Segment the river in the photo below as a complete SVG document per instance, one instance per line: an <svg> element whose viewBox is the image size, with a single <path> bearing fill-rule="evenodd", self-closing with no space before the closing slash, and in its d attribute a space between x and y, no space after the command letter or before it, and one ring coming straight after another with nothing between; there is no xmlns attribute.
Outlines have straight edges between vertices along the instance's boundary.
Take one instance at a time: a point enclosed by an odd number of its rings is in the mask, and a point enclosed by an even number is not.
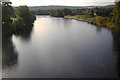
<svg viewBox="0 0 120 80"><path fill-rule="evenodd" d="M21 35L13 35L8 45L7 41L5 45L3 47L3 53L4 57L3 64L5 66L3 69L3 77L6 78L118 78L119 76L119 72L118 70L120 66L118 65L119 61L118 56L118 52L114 49L116 45L114 37L111 31L103 27L101 28L85 22L78 21L71 19L58 18L54 17L46 16L36 16L36 20L34 23L33 29L27 33L25 33Z"/></svg>

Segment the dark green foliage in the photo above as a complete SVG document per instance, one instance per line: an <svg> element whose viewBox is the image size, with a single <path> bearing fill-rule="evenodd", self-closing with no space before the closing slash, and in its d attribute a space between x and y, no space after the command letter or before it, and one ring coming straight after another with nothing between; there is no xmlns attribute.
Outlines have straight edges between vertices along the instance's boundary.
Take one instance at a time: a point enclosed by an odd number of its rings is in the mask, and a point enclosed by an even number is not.
<svg viewBox="0 0 120 80"><path fill-rule="evenodd" d="M113 21L115 24L116 25L115 32L120 34L120 1L118 2L117 3L116 1L114 10L113 14L114 12Z"/></svg>
<svg viewBox="0 0 120 80"><path fill-rule="evenodd" d="M50 13L48 13L52 16L57 17L63 17L67 15L71 15L72 13L73 12L69 9L66 8L61 10L59 9L50 11Z"/></svg>
<svg viewBox="0 0 120 80"><path fill-rule="evenodd" d="M118 25L120 25L120 1L115 3L114 14L114 22Z"/></svg>
<svg viewBox="0 0 120 80"><path fill-rule="evenodd" d="M14 11L11 5L9 4L11 3L4 2L2 5L2 67L5 68L6 66L10 66L16 64L18 56L16 51L14 50L14 46L12 45L11 38L12 35L14 30L12 23L11 17L14 13Z"/></svg>
<svg viewBox="0 0 120 80"><path fill-rule="evenodd" d="M18 7L17 7L15 12L16 16L22 18L26 26L32 26L33 21L34 23L35 18L34 14L31 12L27 6L20 6Z"/></svg>
<svg viewBox="0 0 120 80"><path fill-rule="evenodd" d="M71 9L65 8L63 10L64 16L69 15L73 14L72 13Z"/></svg>
<svg viewBox="0 0 120 80"><path fill-rule="evenodd" d="M105 18L98 16L96 18L96 22L100 27L101 25L102 24L105 22Z"/></svg>
<svg viewBox="0 0 120 80"><path fill-rule="evenodd" d="M14 30L14 32L21 32L25 27L25 26L24 22L22 18L17 18L13 20Z"/></svg>
<svg viewBox="0 0 120 80"><path fill-rule="evenodd" d="M72 15L84 15L86 10L87 9L76 9L72 10Z"/></svg>
<svg viewBox="0 0 120 80"><path fill-rule="evenodd" d="M2 4L2 35L5 36L11 36L13 32L12 22L11 17L13 15L14 11L11 5L9 4L11 3L6 3L8 2Z"/></svg>
<svg viewBox="0 0 120 80"><path fill-rule="evenodd" d="M13 35L11 34L18 32L16 33L21 32L30 28L31 29L33 23L35 19L36 19L34 14L29 10L27 6L21 6L17 7L17 8L14 13L14 10L10 4L10 3L5 2L3 3L2 4L2 15L3 13L2 18L2 35L4 36L8 36L9 37ZM16 16L15 14L16 12Z"/></svg>
<svg viewBox="0 0 120 80"><path fill-rule="evenodd" d="M13 27L12 23L8 22L9 23L3 22L2 25L2 35L5 36L11 36L12 35L14 31L13 30L13 29L12 25Z"/></svg>
<svg viewBox="0 0 120 80"><path fill-rule="evenodd" d="M94 12L96 15L96 16L109 17L114 16L112 15L113 13L113 8L96 8L95 7Z"/></svg>
<svg viewBox="0 0 120 80"><path fill-rule="evenodd" d="M64 14L62 10L56 9L58 10L54 10L50 12L50 15L56 17L64 17Z"/></svg>
<svg viewBox="0 0 120 80"><path fill-rule="evenodd" d="M89 12L90 17L94 17L94 10L92 9L90 9Z"/></svg>
<svg viewBox="0 0 120 80"><path fill-rule="evenodd" d="M49 12L50 17L51 16L55 16L55 11L53 10Z"/></svg>
<svg viewBox="0 0 120 80"><path fill-rule="evenodd" d="M12 7L9 3L3 3L2 6L2 22L10 22L11 21L10 17L11 17L12 14L13 16L14 11Z"/></svg>
<svg viewBox="0 0 120 80"><path fill-rule="evenodd" d="M40 10L36 11L34 11L32 12L36 15L49 15L49 10Z"/></svg>
<svg viewBox="0 0 120 80"><path fill-rule="evenodd" d="M64 15L63 10L59 10L59 9L55 11L55 16L58 17L64 17Z"/></svg>

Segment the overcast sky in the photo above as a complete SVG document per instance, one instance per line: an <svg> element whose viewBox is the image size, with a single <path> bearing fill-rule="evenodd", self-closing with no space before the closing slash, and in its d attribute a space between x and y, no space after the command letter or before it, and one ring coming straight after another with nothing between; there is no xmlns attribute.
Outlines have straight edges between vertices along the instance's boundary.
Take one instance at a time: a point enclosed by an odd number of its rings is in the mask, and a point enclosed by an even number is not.
<svg viewBox="0 0 120 80"><path fill-rule="evenodd" d="M89 6L93 5L91 6L96 5L108 5L114 3L115 0L9 0L11 1L13 6L25 5L32 6L38 6L51 5L59 5L72 6Z"/></svg>

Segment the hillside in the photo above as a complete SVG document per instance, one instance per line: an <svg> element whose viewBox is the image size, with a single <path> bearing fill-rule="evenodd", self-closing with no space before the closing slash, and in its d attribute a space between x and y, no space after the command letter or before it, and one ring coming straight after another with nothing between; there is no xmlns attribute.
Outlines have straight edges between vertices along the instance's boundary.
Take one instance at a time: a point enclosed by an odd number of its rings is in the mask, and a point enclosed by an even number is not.
<svg viewBox="0 0 120 80"><path fill-rule="evenodd" d="M110 7L114 7L114 5L101 6L56 6L52 5L54 6L33 6L28 8L33 11L42 10L46 10L59 9L67 8L72 9L77 9L90 8L101 7L105 7L109 8Z"/></svg>
<svg viewBox="0 0 120 80"><path fill-rule="evenodd" d="M78 9L91 8L100 7L109 8L113 8L115 6L113 5L100 6L61 6L51 5L49 6L29 6L29 9L33 11L42 10L48 10L61 9L67 8L72 9ZM17 7L14 6L13 8L15 9Z"/></svg>

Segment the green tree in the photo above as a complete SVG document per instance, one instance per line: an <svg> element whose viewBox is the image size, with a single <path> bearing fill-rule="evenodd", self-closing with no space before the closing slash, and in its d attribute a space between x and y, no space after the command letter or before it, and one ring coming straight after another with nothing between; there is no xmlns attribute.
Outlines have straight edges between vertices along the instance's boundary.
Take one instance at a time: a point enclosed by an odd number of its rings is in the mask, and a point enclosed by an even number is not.
<svg viewBox="0 0 120 80"><path fill-rule="evenodd" d="M15 34L17 32L18 33L22 32L25 28L25 26L24 22L22 18L16 18L14 19L13 20L14 30Z"/></svg>
<svg viewBox="0 0 120 80"><path fill-rule="evenodd" d="M72 11L69 9L67 8L65 8L61 10L59 9L50 11L50 13L48 13L52 16L57 17L63 17L67 15L72 15Z"/></svg>
<svg viewBox="0 0 120 80"><path fill-rule="evenodd" d="M12 22L11 17L13 15L14 11L11 5L11 3L5 2L3 3L2 4L2 35L5 36L11 36L13 32Z"/></svg>
<svg viewBox="0 0 120 80"><path fill-rule="evenodd" d="M63 10L56 9L58 10L53 10L49 13L51 16L58 17L64 17L64 15Z"/></svg>
<svg viewBox="0 0 120 80"><path fill-rule="evenodd" d="M34 23L35 18L34 14L31 12L27 6L20 6L16 8L15 12L16 16L22 18L26 26L32 26L33 21Z"/></svg>
<svg viewBox="0 0 120 80"><path fill-rule="evenodd" d="M64 15L63 10L58 10L60 9L56 10L56 16L59 17L64 17Z"/></svg>
<svg viewBox="0 0 120 80"><path fill-rule="evenodd" d="M119 25L120 25L120 1L115 3L114 14L114 19L116 24Z"/></svg>
<svg viewBox="0 0 120 80"><path fill-rule="evenodd" d="M65 8L63 10L64 16L69 15L73 14L72 13L71 9Z"/></svg>
<svg viewBox="0 0 120 80"><path fill-rule="evenodd" d="M116 28L115 29L118 34L120 31L120 1L118 2L116 2L115 5L113 15L114 13L113 19L114 21L112 22L115 22Z"/></svg>
<svg viewBox="0 0 120 80"><path fill-rule="evenodd" d="M104 24L106 20L105 19L104 17L98 16L96 18L96 24L99 26L106 26Z"/></svg>
<svg viewBox="0 0 120 80"><path fill-rule="evenodd" d="M94 10L92 9L89 10L89 15L90 17L94 17Z"/></svg>

